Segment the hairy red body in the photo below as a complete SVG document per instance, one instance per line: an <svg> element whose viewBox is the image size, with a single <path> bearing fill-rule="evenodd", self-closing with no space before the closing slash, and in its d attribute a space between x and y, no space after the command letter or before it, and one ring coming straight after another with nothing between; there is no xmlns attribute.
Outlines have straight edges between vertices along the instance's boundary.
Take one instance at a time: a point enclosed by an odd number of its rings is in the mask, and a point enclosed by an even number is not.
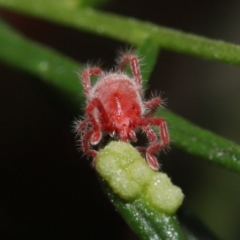
<svg viewBox="0 0 240 240"><path fill-rule="evenodd" d="M169 144L169 137L165 120L159 117L151 117L161 103L161 100L158 96L147 101L143 101L143 92L141 82L141 77L138 60L136 56L132 54L126 53L119 58L119 63L117 71L112 73L105 73L98 67L86 68L82 73L82 81L87 101L86 110L86 119L77 123L76 131L80 134L82 147L83 152L94 157L97 155L97 151L92 149L90 145L97 145L101 140L103 134L108 134L113 137L115 137L122 141L137 141L136 130L142 130L146 135L150 144L146 147L137 147L138 150L146 154L146 159L152 169L158 170L159 166L158 162L154 154ZM125 74L123 71L127 63L130 63L133 78ZM98 80L92 88L90 77L94 75L98 76ZM160 131L160 140L151 127L152 126L158 126Z"/></svg>

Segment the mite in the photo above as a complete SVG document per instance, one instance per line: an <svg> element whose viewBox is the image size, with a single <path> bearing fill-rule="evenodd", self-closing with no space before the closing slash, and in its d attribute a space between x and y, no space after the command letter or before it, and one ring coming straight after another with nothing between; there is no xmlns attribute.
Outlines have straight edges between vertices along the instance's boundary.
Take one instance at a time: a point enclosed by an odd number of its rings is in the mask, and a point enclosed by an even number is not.
<svg viewBox="0 0 240 240"><path fill-rule="evenodd" d="M137 149L146 156L146 160L151 168L155 170L159 170L159 164L156 155L160 150L169 145L169 136L166 121L160 117L152 117L153 114L162 103L161 97L155 97L149 100L145 101L143 97L144 92L142 86L142 82L140 70L139 60L135 54L129 53L123 53L118 59L118 63L115 71L109 72L104 72L100 67L88 67L81 72L81 79L86 97L85 118L76 123L76 131L80 136L81 148L84 153L95 158L98 152L92 146L99 144L103 136L107 134L122 141L129 142L137 142L136 132L141 131L146 134L149 144L145 147L138 146ZM129 63L131 66L132 76L127 75L124 70ZM92 87L91 83L91 77L94 76L98 79ZM159 134L155 133L151 127L158 126Z"/></svg>

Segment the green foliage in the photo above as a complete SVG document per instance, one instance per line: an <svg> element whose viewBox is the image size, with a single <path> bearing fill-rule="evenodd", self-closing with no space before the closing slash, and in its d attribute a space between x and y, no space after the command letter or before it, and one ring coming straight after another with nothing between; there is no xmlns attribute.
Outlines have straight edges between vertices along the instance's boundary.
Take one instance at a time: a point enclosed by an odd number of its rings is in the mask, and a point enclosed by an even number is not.
<svg viewBox="0 0 240 240"><path fill-rule="evenodd" d="M143 78L147 80L155 63L160 47L174 51L188 54L202 58L239 65L240 63L240 47L236 45L209 39L158 26L153 24L98 11L91 8L83 8L86 4L86 1L74 0L69 1L65 0L51 0L45 1L37 0L33 1L29 0L0 0L0 6L14 11L48 20L56 23L116 39L122 41L132 44L137 48L140 56L145 56L144 62L148 71L143 73ZM1 20L0 25L0 60L9 65L28 72L37 76L47 83L51 84L68 95L70 100L76 102L82 89L76 80L76 72L80 69L81 64L74 61L52 49L30 40L22 36ZM236 144L198 127L178 116L166 110L161 110L156 113L169 119L170 133L172 140L172 145L176 146L190 153L201 157L205 160L209 161L222 167L240 173L240 147ZM144 201L138 201L133 205L125 201L112 193L108 186L104 186L105 190L113 203L126 220L131 227L142 236L142 239L153 239L152 236L158 235L159 239L183 239L176 218L172 216L160 215L149 208ZM90 3L93 5L100 3L97 0L88 2L88 7ZM171 234L177 238L170 238L169 234ZM142 227L145 223L149 228ZM144 85L148 85L145 80ZM135 217L137 214L139 218Z"/></svg>
<svg viewBox="0 0 240 240"><path fill-rule="evenodd" d="M4 23L5 22L0 21L0 44L1 48L0 59L11 66L21 69L37 76L48 83L53 85L72 96L78 96L81 91L81 87L76 79L77 73L79 70L80 64L73 61L54 50L40 44L36 42L30 41L14 31L11 27ZM70 78L70 81L66 81L66 80Z"/></svg>

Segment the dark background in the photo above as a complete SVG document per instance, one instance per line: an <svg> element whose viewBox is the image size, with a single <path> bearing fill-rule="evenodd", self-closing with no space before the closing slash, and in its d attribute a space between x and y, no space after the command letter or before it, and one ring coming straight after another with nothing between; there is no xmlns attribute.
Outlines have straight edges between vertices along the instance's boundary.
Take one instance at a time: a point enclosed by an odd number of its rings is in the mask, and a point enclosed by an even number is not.
<svg viewBox="0 0 240 240"><path fill-rule="evenodd" d="M0 239L138 239L131 231L110 204L100 189L95 173L88 160L82 158L82 153L76 151L76 143L71 128L73 119L81 113L80 109L70 105L59 96L58 92L31 75L0 63L0 130L1 134L0 143ZM240 121L240 68L171 52L163 49L150 80L151 90L163 91L163 98L167 98L168 108L195 123L220 135L239 143ZM171 177L174 183L181 186L186 196L185 202L207 225L220 239L237 240L240 233L240 179L239 175L218 168L172 147L168 155L162 154L163 167ZM102 10L131 17L196 34L240 44L240 2L236 0L226 1L192 1L182 0L176 1L130 0L125 4L119 0L115 0L105 6ZM125 43L64 27L44 21L1 10L1 16L23 34L57 50L80 62L97 62L100 58L104 68L108 69L113 66L117 50L127 45Z"/></svg>

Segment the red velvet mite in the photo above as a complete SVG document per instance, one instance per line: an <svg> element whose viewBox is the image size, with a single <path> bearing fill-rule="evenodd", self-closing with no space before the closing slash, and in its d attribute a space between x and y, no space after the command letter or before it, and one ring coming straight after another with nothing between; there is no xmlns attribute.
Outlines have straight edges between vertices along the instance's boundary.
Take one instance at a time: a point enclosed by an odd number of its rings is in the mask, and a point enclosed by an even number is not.
<svg viewBox="0 0 240 240"><path fill-rule="evenodd" d="M100 67L88 67L82 71L81 78L86 98L86 105L85 109L86 115L85 119L78 121L76 125L76 130L81 138L81 148L85 154L95 157L98 153L91 146L99 144L104 134L107 134L122 141L129 142L137 142L136 131L142 131L146 136L149 142L147 147L135 147L142 153L146 154L146 159L151 168L155 170L159 170L159 164L155 154L168 145L170 141L166 121L160 117L151 117L160 105L162 101L160 97L155 97L147 101L143 100L143 95L142 82L138 57L131 53L123 53L118 59L118 64L115 72L104 72ZM130 64L132 76L127 75L124 71L127 64ZM97 82L91 87L91 76L97 76ZM159 138L155 133L152 128L154 126L159 127Z"/></svg>

